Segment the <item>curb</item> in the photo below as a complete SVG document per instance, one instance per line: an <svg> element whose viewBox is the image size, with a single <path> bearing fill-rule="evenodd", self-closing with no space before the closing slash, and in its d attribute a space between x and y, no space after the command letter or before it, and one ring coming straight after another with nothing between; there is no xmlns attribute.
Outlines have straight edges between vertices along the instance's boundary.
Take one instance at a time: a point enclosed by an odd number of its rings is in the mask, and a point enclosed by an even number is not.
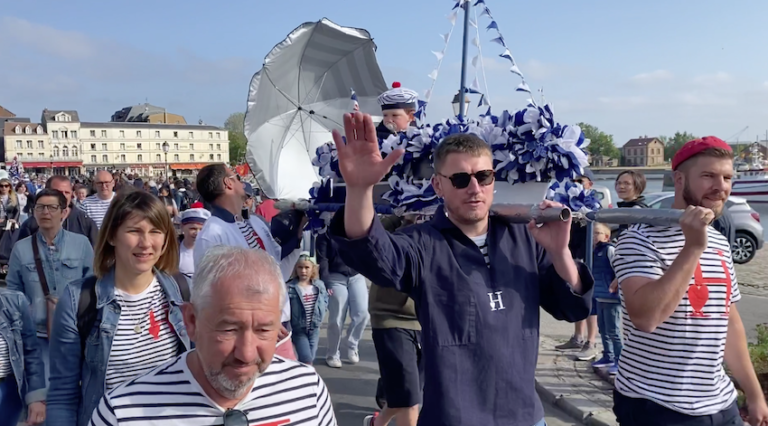
<svg viewBox="0 0 768 426"><path fill-rule="evenodd" d="M536 389L540 397L546 402L562 410L569 416L587 426L616 426L616 422L610 423L605 421L594 415L594 412L585 412L569 400L569 398L561 394L556 394L542 385L536 379Z"/></svg>

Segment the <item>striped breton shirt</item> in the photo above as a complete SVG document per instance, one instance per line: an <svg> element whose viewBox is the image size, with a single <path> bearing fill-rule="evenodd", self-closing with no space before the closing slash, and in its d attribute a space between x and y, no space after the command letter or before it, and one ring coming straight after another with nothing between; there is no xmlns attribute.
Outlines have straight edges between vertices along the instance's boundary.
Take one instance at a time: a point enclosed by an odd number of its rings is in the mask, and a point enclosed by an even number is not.
<svg viewBox="0 0 768 426"><path fill-rule="evenodd" d="M490 260L489 256L487 238L487 234L483 234L483 235L475 237L471 237L471 240L476 244L483 255L486 265L490 268Z"/></svg>
<svg viewBox="0 0 768 426"><path fill-rule="evenodd" d="M106 389L110 390L125 382L153 369L178 355L181 344L168 319L169 302L156 277L146 290L139 294L133 295L115 289L115 297L121 307L121 311L111 349L106 372Z"/></svg>
<svg viewBox="0 0 768 426"><path fill-rule="evenodd" d="M191 350L146 374L124 384L102 397L98 407L93 414L89 426L114 426L118 425L165 426L177 425L194 426L222 425L225 411L208 397L189 370L187 356L195 356ZM305 426L337 426L328 390L323 381L312 367L275 356L266 371L257 378L249 394L234 408L246 414L252 426L300 425Z"/></svg>
<svg viewBox="0 0 768 426"><path fill-rule="evenodd" d="M256 249L265 250L264 243L254 229L248 220L238 220L237 223L238 228L245 239L250 249Z"/></svg>
<svg viewBox="0 0 768 426"><path fill-rule="evenodd" d="M4 378L9 376L12 372L12 366L11 364L9 346L5 339L0 334L0 378Z"/></svg>
<svg viewBox="0 0 768 426"><path fill-rule="evenodd" d="M623 292L620 291L623 317L624 343L615 385L618 391L631 398L644 398L681 413L692 416L710 415L723 411L736 400L736 389L722 367L731 304L740 300L729 244L725 237L713 228L708 227L708 244L690 281L689 288L674 313L651 333L646 333L635 328L628 314ZM655 227L647 225L634 225L627 230L619 240L612 263L620 284L629 277L658 279L667 271L684 245L685 239L680 227Z"/></svg>
<svg viewBox="0 0 768 426"><path fill-rule="evenodd" d="M319 292L318 287L311 285L307 286L297 285L301 298L305 313L307 331L311 329L311 325L314 318L315 308Z"/></svg>
<svg viewBox="0 0 768 426"><path fill-rule="evenodd" d="M114 192L109 200L103 200L96 195L96 194L86 197L81 204L80 207L86 214L90 218L94 221L99 229L101 228L104 219L114 197Z"/></svg>

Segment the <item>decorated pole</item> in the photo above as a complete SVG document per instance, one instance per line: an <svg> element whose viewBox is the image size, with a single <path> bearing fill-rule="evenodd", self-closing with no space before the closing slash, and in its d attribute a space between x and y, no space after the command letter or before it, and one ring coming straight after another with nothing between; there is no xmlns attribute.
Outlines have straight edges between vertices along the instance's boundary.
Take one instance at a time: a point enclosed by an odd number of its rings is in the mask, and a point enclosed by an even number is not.
<svg viewBox="0 0 768 426"><path fill-rule="evenodd" d="M463 45L461 71L461 79L459 99L460 103L459 108L459 121L463 121L467 113L466 108L466 75L467 69L468 49L470 17L471 0L463 0L464 2L463 8L465 13L464 21Z"/></svg>

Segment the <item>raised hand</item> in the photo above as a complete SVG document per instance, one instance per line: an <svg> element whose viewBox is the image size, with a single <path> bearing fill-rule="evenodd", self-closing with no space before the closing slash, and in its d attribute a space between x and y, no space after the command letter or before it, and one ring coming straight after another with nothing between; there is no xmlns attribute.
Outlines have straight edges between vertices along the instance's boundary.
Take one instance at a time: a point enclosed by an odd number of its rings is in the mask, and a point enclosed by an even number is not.
<svg viewBox="0 0 768 426"><path fill-rule="evenodd" d="M333 131L333 137L337 150L339 161L339 167L344 181L348 188L360 189L372 187L381 181L403 154L405 150L399 149L389 154L386 158L382 158L378 144L378 140L374 124L370 115L358 112L351 114L345 114L343 119L346 138L346 144L337 129Z"/></svg>

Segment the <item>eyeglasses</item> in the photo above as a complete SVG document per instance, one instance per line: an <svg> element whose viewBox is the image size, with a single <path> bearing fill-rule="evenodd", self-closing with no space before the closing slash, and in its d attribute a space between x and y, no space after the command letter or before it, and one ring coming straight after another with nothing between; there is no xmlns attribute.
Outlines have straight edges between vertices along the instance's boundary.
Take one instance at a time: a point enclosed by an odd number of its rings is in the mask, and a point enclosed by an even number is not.
<svg viewBox="0 0 768 426"><path fill-rule="evenodd" d="M449 179L454 187L457 189L463 189L468 187L471 182L472 177L474 176L480 186L487 186L493 183L495 179L494 170L483 170L475 173L470 173L462 172L456 173L450 176L446 176L438 173L438 175Z"/></svg>
<svg viewBox="0 0 768 426"><path fill-rule="evenodd" d="M106 181L100 182L102 181L98 181L94 182L95 185L106 186L114 182L114 178L113 180Z"/></svg>
<svg viewBox="0 0 768 426"><path fill-rule="evenodd" d="M247 416L244 412L239 410L230 409L225 412L223 419L225 426L249 426L249 420Z"/></svg>
<svg viewBox="0 0 768 426"><path fill-rule="evenodd" d="M61 205L46 205L38 204L34 206L34 210L41 213L45 211L52 212L57 212L61 209Z"/></svg>
<svg viewBox="0 0 768 426"><path fill-rule="evenodd" d="M6 184L2 184L1 186L0 184L0 188L10 188L11 186Z"/></svg>

